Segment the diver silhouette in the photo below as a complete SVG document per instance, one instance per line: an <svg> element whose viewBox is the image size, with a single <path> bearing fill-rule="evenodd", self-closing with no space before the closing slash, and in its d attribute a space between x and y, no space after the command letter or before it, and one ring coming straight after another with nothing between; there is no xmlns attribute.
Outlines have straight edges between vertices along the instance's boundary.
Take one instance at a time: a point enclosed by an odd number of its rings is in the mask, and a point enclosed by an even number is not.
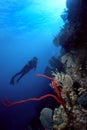
<svg viewBox="0 0 87 130"><path fill-rule="evenodd" d="M21 78L27 73L31 70L33 69L36 70L37 64L38 57L37 59L37 57L33 57L21 70L22 71L17 72L12 78L11 77L10 84L14 85L14 79L18 76L20 77L17 79L17 84ZM19 75L20 75L21 76L19 76Z"/></svg>

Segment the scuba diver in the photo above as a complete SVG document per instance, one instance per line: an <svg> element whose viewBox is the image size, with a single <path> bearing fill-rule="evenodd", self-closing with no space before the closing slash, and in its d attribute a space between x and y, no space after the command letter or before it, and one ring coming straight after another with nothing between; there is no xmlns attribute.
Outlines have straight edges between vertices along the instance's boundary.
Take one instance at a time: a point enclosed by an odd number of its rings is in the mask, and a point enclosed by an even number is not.
<svg viewBox="0 0 87 130"><path fill-rule="evenodd" d="M38 58L36 57L32 57L34 58L30 60L21 70L22 71L20 71L13 76L10 81L10 84L14 85L14 79L19 75L20 75L18 79L17 80L17 84L21 78L31 70L33 69L36 70L37 64L37 62Z"/></svg>

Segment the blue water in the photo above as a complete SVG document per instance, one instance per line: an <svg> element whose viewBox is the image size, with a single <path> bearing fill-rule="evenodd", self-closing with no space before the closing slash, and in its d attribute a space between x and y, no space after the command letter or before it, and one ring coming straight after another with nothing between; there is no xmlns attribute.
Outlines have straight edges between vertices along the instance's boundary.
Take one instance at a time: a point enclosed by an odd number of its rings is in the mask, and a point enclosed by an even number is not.
<svg viewBox="0 0 87 130"><path fill-rule="evenodd" d="M53 39L63 25L63 21L60 16L63 11L65 7L65 0L46 0L46 2L43 0L4 0L0 1L0 62L0 98L4 100L4 96L8 97L11 101L15 101L25 99L32 97L38 97L47 93L49 93L53 91L49 86L47 80L40 77L36 77L35 74L38 73L44 73L45 67L49 64L48 61L52 56L56 56L60 55L60 51L61 47L56 48L53 44ZM32 119L37 115L37 109L39 109L41 105L40 103L30 102L25 104L16 106L11 108L7 110L0 105L0 130L24 130L25 125ZM38 57L38 63L36 71L33 70L27 74L23 78L19 83L20 84L15 84L15 86L10 86L9 82L12 76L17 72L34 56Z"/></svg>

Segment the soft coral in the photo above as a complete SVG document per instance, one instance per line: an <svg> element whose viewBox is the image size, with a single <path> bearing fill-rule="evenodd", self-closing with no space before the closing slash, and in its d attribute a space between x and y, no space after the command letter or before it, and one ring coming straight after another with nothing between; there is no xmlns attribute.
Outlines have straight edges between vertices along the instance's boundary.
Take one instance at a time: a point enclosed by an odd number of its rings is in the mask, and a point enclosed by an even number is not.
<svg viewBox="0 0 87 130"><path fill-rule="evenodd" d="M42 74L36 74L36 76L40 76L50 79L52 82L52 84L57 95L49 94L45 94L45 95L38 98L31 98L24 100L13 102L9 101L8 98L4 98L6 99L3 101L1 101L2 105L7 108L20 104L21 104L31 101L39 101L45 98L50 97L54 98L55 100L63 106L64 106L63 99L62 101L60 90L59 90L57 85L53 78L47 76Z"/></svg>

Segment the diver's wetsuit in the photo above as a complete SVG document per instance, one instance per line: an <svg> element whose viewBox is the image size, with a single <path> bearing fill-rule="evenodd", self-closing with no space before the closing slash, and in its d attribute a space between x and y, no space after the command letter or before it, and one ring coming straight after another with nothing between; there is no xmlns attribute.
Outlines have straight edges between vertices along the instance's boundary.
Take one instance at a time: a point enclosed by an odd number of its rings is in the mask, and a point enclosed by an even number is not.
<svg viewBox="0 0 87 130"><path fill-rule="evenodd" d="M33 59L28 62L29 63L25 65L20 72L16 73L11 79L10 84L14 85L14 80L16 76L20 75L18 79L17 80L18 83L20 79L27 73L31 70L34 69L36 69L37 63L37 58L35 56Z"/></svg>

